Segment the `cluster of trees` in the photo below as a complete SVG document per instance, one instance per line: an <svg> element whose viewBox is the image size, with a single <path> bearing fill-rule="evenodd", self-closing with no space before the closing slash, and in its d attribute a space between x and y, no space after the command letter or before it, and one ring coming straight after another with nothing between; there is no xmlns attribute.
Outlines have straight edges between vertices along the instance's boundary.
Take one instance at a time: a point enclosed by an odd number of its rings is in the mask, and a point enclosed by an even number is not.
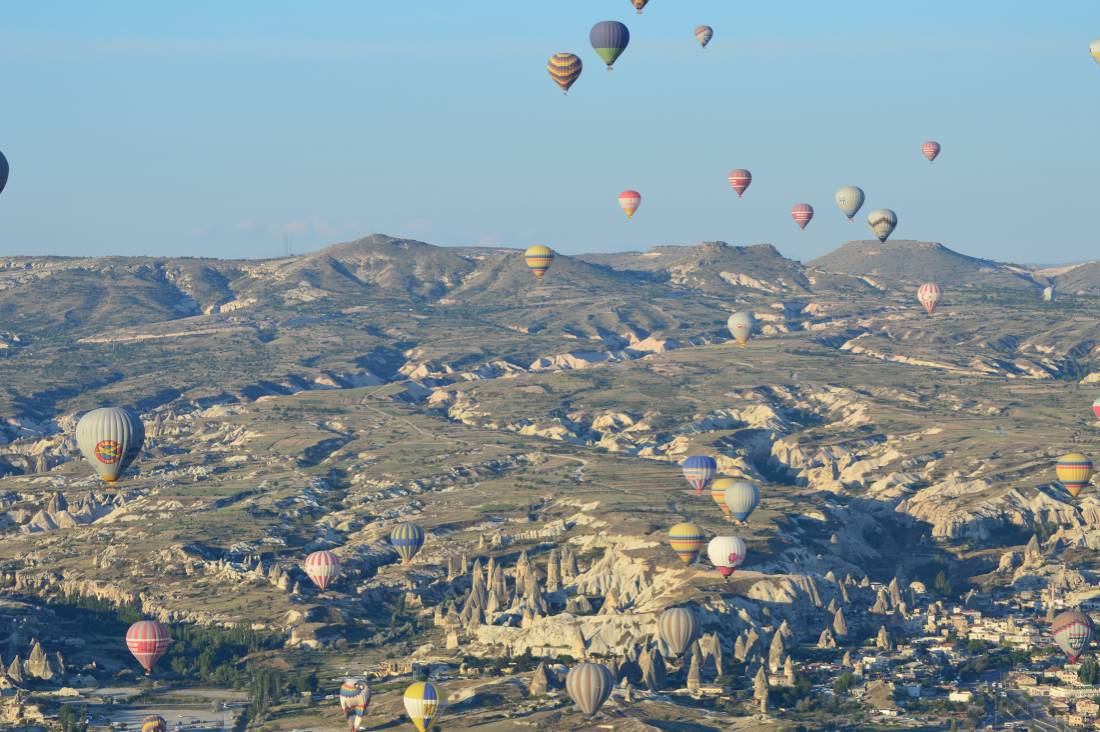
<svg viewBox="0 0 1100 732"><path fill-rule="evenodd" d="M299 699L306 693L315 693L320 685L315 671L304 672L300 671L293 675L289 675L277 670L268 668L251 669L251 680L248 692L248 706L243 718L249 721L258 723L267 718L272 708L289 696Z"/></svg>
<svg viewBox="0 0 1100 732"><path fill-rule="evenodd" d="M1096 686L1100 681L1100 664L1094 659L1090 657L1085 659L1081 664L1078 673L1079 680L1084 684L1091 686Z"/></svg>
<svg viewBox="0 0 1100 732"><path fill-rule="evenodd" d="M59 710L58 719L62 732L87 732L89 726L87 712L87 705L83 705L79 708L74 705L66 704L62 704Z"/></svg>

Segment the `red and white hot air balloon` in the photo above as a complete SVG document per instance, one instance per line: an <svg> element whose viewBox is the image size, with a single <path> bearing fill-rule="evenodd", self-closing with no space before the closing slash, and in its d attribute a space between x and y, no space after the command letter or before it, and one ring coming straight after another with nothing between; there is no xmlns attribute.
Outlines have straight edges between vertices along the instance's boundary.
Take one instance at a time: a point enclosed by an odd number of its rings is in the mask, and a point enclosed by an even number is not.
<svg viewBox="0 0 1100 732"><path fill-rule="evenodd" d="M1092 410L1097 419L1100 419L1100 398L1097 398L1092 405Z"/></svg>
<svg viewBox="0 0 1100 732"><path fill-rule="evenodd" d="M812 219L814 215L814 210L811 205L804 203L799 203L794 206L791 211L791 215L795 222L799 225L800 229L804 230L806 226Z"/></svg>
<svg viewBox="0 0 1100 732"><path fill-rule="evenodd" d="M919 301L929 315L934 314L935 309L942 299L942 288L935 283L928 282L921 285L918 290L917 296Z"/></svg>
<svg viewBox="0 0 1100 732"><path fill-rule="evenodd" d="M748 188L752 181L752 176L749 170L743 169L735 169L729 174L728 179L730 185L736 192L738 197L742 197L744 191Z"/></svg>
<svg viewBox="0 0 1100 732"><path fill-rule="evenodd" d="M169 633L166 627L158 621L148 620L142 620L131 625L126 634L126 644L131 653L145 670L147 675L151 672L158 660L165 654L171 641Z"/></svg>
<svg viewBox="0 0 1100 732"><path fill-rule="evenodd" d="M627 214L628 219L632 217L639 206L641 201L641 194L634 190L626 190L619 194L618 201L623 210Z"/></svg>
<svg viewBox="0 0 1100 732"><path fill-rule="evenodd" d="M934 161L941 151L941 146L937 141L930 140L923 143L922 148L922 153L930 162Z"/></svg>
<svg viewBox="0 0 1100 732"><path fill-rule="evenodd" d="M330 551L319 551L310 553L303 564L303 569L307 575L320 590L324 591L339 572L340 564L338 557Z"/></svg>

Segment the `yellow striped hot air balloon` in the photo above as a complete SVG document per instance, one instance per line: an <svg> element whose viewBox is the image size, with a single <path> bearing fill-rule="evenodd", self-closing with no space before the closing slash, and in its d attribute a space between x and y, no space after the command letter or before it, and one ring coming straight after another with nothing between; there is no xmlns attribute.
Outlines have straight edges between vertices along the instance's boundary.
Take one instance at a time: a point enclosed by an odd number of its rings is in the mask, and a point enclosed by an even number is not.
<svg viewBox="0 0 1100 732"><path fill-rule="evenodd" d="M420 732L425 732L430 729L443 704L443 700L441 690L430 682L417 682L408 687L403 698L404 704L407 714L414 725Z"/></svg>
<svg viewBox="0 0 1100 732"><path fill-rule="evenodd" d="M571 53L557 53L548 60L547 69L553 80L562 90L565 95L582 73L583 64L579 57Z"/></svg>
<svg viewBox="0 0 1100 732"><path fill-rule="evenodd" d="M731 511L725 501L725 493L727 488L732 486L735 481L727 477L714 479L710 486L711 496L721 509L724 515L728 518L731 516Z"/></svg>
<svg viewBox="0 0 1100 732"><path fill-rule="evenodd" d="M533 245L526 250L525 255L526 264L531 270L537 279L541 280L550 267L554 258L554 253L550 248L543 245Z"/></svg>
<svg viewBox="0 0 1100 732"><path fill-rule="evenodd" d="M1056 473L1059 480L1074 499L1090 482L1094 467L1092 461L1084 455L1077 453L1070 453L1059 458L1056 464Z"/></svg>
<svg viewBox="0 0 1100 732"><path fill-rule="evenodd" d="M685 564L690 564L694 562L707 542L706 537L702 529L693 523L684 522L674 525L669 531L669 543L672 549Z"/></svg>

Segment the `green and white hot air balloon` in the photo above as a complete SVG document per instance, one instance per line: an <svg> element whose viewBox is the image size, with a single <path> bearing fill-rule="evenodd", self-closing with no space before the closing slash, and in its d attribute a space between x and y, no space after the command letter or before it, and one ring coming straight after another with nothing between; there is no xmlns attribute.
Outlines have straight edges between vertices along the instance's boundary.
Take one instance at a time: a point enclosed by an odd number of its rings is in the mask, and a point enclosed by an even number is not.
<svg viewBox="0 0 1100 732"><path fill-rule="evenodd" d="M100 478L109 483L114 483L135 460L143 446L145 434L141 420L124 409L111 407L94 409L81 417L76 428L77 443L86 460L91 464Z"/></svg>

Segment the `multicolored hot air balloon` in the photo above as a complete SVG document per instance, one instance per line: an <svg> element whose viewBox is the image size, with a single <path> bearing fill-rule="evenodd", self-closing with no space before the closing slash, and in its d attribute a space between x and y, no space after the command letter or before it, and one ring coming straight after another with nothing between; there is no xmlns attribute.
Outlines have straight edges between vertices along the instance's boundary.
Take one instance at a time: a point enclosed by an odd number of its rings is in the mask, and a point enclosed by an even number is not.
<svg viewBox="0 0 1100 732"><path fill-rule="evenodd" d="M751 172L745 169L735 169L729 174L728 179L730 185L735 191L740 199L743 195L744 191L751 185L752 179Z"/></svg>
<svg viewBox="0 0 1100 732"><path fill-rule="evenodd" d="M626 190L619 194L618 200L621 207L626 214L628 219L632 217L639 206L641 202L641 194L634 190Z"/></svg>
<svg viewBox="0 0 1100 732"><path fill-rule="evenodd" d="M717 473L717 463L713 457L696 455L685 459L681 466L684 477L696 491L697 496L701 495L703 490L708 487Z"/></svg>
<svg viewBox="0 0 1100 732"><path fill-rule="evenodd" d="M126 634L126 644L131 653L145 670L147 676L150 673L157 662L166 652L171 641L169 633L166 627L158 621L148 620L142 620L131 625Z"/></svg>
<svg viewBox="0 0 1100 732"><path fill-rule="evenodd" d="M1070 453L1059 458L1056 464L1056 476L1072 497L1076 498L1084 488L1088 486L1092 477L1094 468L1092 461L1085 455L1077 453Z"/></svg>
<svg viewBox="0 0 1100 732"><path fill-rule="evenodd" d="M631 0L631 2L634 7L639 15L643 13L643 9L647 4L649 0Z"/></svg>
<svg viewBox="0 0 1100 732"><path fill-rule="evenodd" d="M892 210L886 209L876 209L869 214L868 219L868 224L880 242L885 242L897 226L897 216Z"/></svg>
<svg viewBox="0 0 1100 732"><path fill-rule="evenodd" d="M791 211L791 215L794 221L799 225L800 229L804 230L806 226L812 219L814 215L814 210L810 204L800 203L793 206Z"/></svg>
<svg viewBox="0 0 1100 732"><path fill-rule="evenodd" d="M727 326L731 334L740 346L744 347L755 329L755 318L752 312L748 311L740 311L731 315L727 321Z"/></svg>
<svg viewBox="0 0 1100 732"><path fill-rule="evenodd" d="M331 581L338 575L340 568L340 562L338 557L330 551L317 551L308 555L302 566L305 573L321 591L326 590Z"/></svg>
<svg viewBox="0 0 1100 732"><path fill-rule="evenodd" d="M614 683L614 678L609 670L601 664L582 662L570 670L566 678L566 689L570 697L579 709L591 718L598 711L610 696Z"/></svg>
<svg viewBox="0 0 1100 732"><path fill-rule="evenodd" d="M1094 60L1100 65L1100 39L1098 39L1093 41L1090 45L1090 53Z"/></svg>
<svg viewBox="0 0 1100 732"><path fill-rule="evenodd" d="M0 192L4 191L9 174L9 165L5 156L0 151Z"/></svg>
<svg viewBox="0 0 1100 732"><path fill-rule="evenodd" d="M674 525L669 531L669 544L681 561L689 565L695 561L702 549L706 544L706 536L702 529L693 523L684 522Z"/></svg>
<svg viewBox="0 0 1100 732"><path fill-rule="evenodd" d="M708 545L708 557L719 573L728 579L743 562L747 553L747 547L741 538L730 536L719 536L712 539Z"/></svg>
<svg viewBox="0 0 1100 732"><path fill-rule="evenodd" d="M658 632L660 638L674 657L679 657L685 652L697 636L699 625L694 613L685 608L678 607L666 609L658 619Z"/></svg>
<svg viewBox="0 0 1100 732"><path fill-rule="evenodd" d="M562 90L565 95L582 73L583 63L579 57L571 53L557 53L548 60L547 69L553 80Z"/></svg>
<svg viewBox="0 0 1100 732"><path fill-rule="evenodd" d="M932 140L930 140L923 143L922 148L922 153L930 162L934 161L941 151L941 147L939 143Z"/></svg>
<svg viewBox="0 0 1100 732"><path fill-rule="evenodd" d="M861 188L854 186L845 186L838 189L835 194L835 202L839 209L845 214L849 221L852 221L865 201L865 194Z"/></svg>
<svg viewBox="0 0 1100 732"><path fill-rule="evenodd" d="M1074 609L1060 614L1053 619L1051 627L1053 639L1071 663L1076 663L1087 648L1093 636L1093 626L1090 617L1078 609Z"/></svg>
<svg viewBox="0 0 1100 732"><path fill-rule="evenodd" d="M141 732L167 732L168 728L168 724L166 719L159 715L150 715L143 718L141 725Z"/></svg>
<svg viewBox="0 0 1100 732"><path fill-rule="evenodd" d="M345 714L350 732L356 732L360 727L371 699L371 690L366 680L360 677L349 677L344 680L339 691L340 705Z"/></svg>
<svg viewBox="0 0 1100 732"><path fill-rule="evenodd" d="M739 521L746 521L758 505L760 498L759 488L751 482L739 480L730 480L724 491L724 501L730 515Z"/></svg>
<svg viewBox="0 0 1100 732"><path fill-rule="evenodd" d="M625 25L617 21L602 21L595 24L590 32L590 43L596 52L607 65L608 70L612 69L614 63L628 46L630 38L629 30Z"/></svg>
<svg viewBox="0 0 1100 732"><path fill-rule="evenodd" d="M118 408L99 408L90 411L82 416L76 425L76 437L77 443L86 460L91 464L101 479L109 483L114 483L139 454L144 442L145 435L142 421L126 410Z"/></svg>
<svg viewBox="0 0 1100 732"><path fill-rule="evenodd" d="M443 705L443 698L441 689L429 682L417 682L408 687L404 695L404 704L407 714L419 732L426 732L431 726L435 718L441 710Z"/></svg>
<svg viewBox="0 0 1100 732"><path fill-rule="evenodd" d="M1097 398L1092 405L1092 410L1097 419L1100 419L1100 398Z"/></svg>
<svg viewBox="0 0 1100 732"><path fill-rule="evenodd" d="M525 250L525 260L527 265L537 279L541 280L550 267L554 258L554 253L550 248L543 245L534 245Z"/></svg>
<svg viewBox="0 0 1100 732"><path fill-rule="evenodd" d="M424 544L425 536L424 530L418 525L413 523L405 523L394 528L390 535L391 543L402 559L404 564L409 564L413 558Z"/></svg>
<svg viewBox="0 0 1100 732"><path fill-rule="evenodd" d="M919 302L925 309L929 315L933 315L936 308L941 301L943 294L942 289L938 284L929 282L923 284L918 288L917 297Z"/></svg>
<svg viewBox="0 0 1100 732"><path fill-rule="evenodd" d="M695 27L694 34L700 45L704 48L708 45L713 36L713 31L712 27L705 25Z"/></svg>
<svg viewBox="0 0 1100 732"><path fill-rule="evenodd" d="M723 513L727 518L730 516L729 509L725 502L725 489L733 482L731 478L716 478L710 485L710 494L715 503L719 506Z"/></svg>

